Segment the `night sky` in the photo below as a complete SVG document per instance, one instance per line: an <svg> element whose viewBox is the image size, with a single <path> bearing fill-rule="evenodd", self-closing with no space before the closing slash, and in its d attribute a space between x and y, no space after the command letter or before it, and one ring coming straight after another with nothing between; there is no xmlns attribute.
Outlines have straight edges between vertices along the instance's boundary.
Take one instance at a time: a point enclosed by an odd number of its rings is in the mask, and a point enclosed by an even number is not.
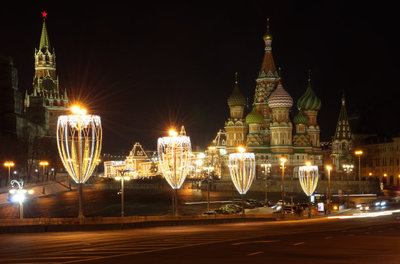
<svg viewBox="0 0 400 264"><path fill-rule="evenodd" d="M130 149L133 143L139 141L148 149L155 150L157 137L164 136L171 125L184 125L194 147L205 147L213 139L228 117L227 98L232 91L234 72L239 72L239 83L241 91L252 103L257 75L263 58L264 50L263 36L266 29L266 19L270 18L273 53L276 65L282 67L283 85L296 102L306 89L308 69L312 69L312 85L315 92L322 101L322 107L318 118L321 130L322 141L328 141L333 136L340 107L341 93L345 90L349 115L357 125L353 128L366 133L393 134L398 133L399 115L399 53L397 37L399 25L395 7L380 3L368 4L364 1L350 6L347 1L316 2L304 1L200 1L175 4L170 1L150 1L127 5L73 4L63 6L52 4L4 7L0 19L0 53L12 56L19 73L19 88L24 93L26 89L32 90L34 48L38 48L42 24L41 11L46 10L48 17L46 22L51 45L56 51L57 70L62 88L66 87L71 100L79 100L89 108L90 113L101 115L104 129L104 152L116 152ZM293 106L292 117L298 112Z"/></svg>

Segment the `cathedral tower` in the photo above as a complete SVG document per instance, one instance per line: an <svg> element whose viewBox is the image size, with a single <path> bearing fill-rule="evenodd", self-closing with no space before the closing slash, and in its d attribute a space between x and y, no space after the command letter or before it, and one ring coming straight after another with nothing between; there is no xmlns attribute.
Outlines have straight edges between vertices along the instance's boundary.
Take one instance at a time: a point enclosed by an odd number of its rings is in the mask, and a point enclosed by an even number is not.
<svg viewBox="0 0 400 264"><path fill-rule="evenodd" d="M267 21L267 31L263 38L265 45L265 51L263 61L258 76L256 80L256 86L254 98L254 103L259 113L263 115L264 120L262 126L263 128L267 128L271 121L271 111L268 105L268 99L270 95L277 85L279 79L272 54L272 35L270 34L269 23L269 18Z"/></svg>
<svg viewBox="0 0 400 264"><path fill-rule="evenodd" d="M33 80L33 91L30 95L26 92L24 104L26 114L28 119L33 122L43 126L52 134L56 133L56 129L58 116L67 112L68 100L66 89L61 90L59 84L59 79L56 70L56 57L54 48L51 47L47 31L46 22L47 13L43 12L43 22L39 46L39 48L34 51L34 62L35 72Z"/></svg>
<svg viewBox="0 0 400 264"><path fill-rule="evenodd" d="M230 116L225 123L226 139L227 152L232 152L237 146L246 144L246 137L248 129L244 119L244 111L246 103L245 97L242 94L239 89L238 82L238 75L236 72L235 75L234 88L232 94L228 98L228 103L230 110Z"/></svg>

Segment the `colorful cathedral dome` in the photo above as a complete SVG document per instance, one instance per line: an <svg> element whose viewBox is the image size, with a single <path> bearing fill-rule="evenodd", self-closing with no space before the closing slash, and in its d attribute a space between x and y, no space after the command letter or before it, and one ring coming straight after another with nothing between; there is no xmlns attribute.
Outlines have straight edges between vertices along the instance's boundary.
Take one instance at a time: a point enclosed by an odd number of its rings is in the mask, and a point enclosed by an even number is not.
<svg viewBox="0 0 400 264"><path fill-rule="evenodd" d="M312 110L316 111L320 110L321 106L321 101L315 94L311 87L311 82L310 77L308 81L308 86L306 91L299 99L297 103L297 106L299 110Z"/></svg>
<svg viewBox="0 0 400 264"><path fill-rule="evenodd" d="M251 124L260 124L262 123L264 119L262 115L258 112L255 106L254 106L252 110L246 117L246 123Z"/></svg>
<svg viewBox="0 0 400 264"><path fill-rule="evenodd" d="M296 116L294 117L293 122L296 124L307 124L308 120L308 118L302 113L304 112L300 110Z"/></svg>
<svg viewBox="0 0 400 264"><path fill-rule="evenodd" d="M246 100L245 98L240 91L238 85L237 74L238 76L237 72L235 73L235 77L234 88L232 93L228 98L228 105L231 106L242 106L246 105Z"/></svg>
<svg viewBox="0 0 400 264"><path fill-rule="evenodd" d="M271 94L268 100L268 104L270 108L289 108L293 106L293 100L291 96L289 94L283 87L281 83L280 81L276 89Z"/></svg>

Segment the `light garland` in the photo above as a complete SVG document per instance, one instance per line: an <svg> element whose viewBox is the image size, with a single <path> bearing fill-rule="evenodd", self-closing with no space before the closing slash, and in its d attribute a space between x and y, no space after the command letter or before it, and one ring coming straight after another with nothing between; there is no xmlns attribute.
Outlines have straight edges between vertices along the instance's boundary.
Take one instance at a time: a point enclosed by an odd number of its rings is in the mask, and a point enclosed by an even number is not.
<svg viewBox="0 0 400 264"><path fill-rule="evenodd" d="M232 180L236 188L241 195L246 194L249 189L250 188L255 176L255 170L256 166L255 157L254 153L233 153L229 155L229 165L228 165L231 177Z"/></svg>
<svg viewBox="0 0 400 264"><path fill-rule="evenodd" d="M187 176L189 172L189 168L191 156L191 142L189 136L174 136L168 137L163 137L158 139L158 154L160 165L160 167L164 177L173 189L180 189Z"/></svg>
<svg viewBox="0 0 400 264"><path fill-rule="evenodd" d="M314 192L316 188L318 181L318 166L312 166L308 164L307 166L300 166L299 169L299 178L300 184L304 192L307 196L311 196Z"/></svg>
<svg viewBox="0 0 400 264"><path fill-rule="evenodd" d="M58 117L57 132L57 144L60 157L67 172L76 183L85 183L91 176L98 162L100 155L102 143L102 130L100 117L96 115L77 114L73 115L62 115Z"/></svg>

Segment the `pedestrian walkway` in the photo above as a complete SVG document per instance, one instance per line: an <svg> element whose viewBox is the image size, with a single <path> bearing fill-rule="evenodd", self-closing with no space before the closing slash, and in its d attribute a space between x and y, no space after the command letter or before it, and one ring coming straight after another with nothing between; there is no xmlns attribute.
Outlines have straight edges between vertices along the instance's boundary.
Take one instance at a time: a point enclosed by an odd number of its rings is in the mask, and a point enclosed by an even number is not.
<svg viewBox="0 0 400 264"><path fill-rule="evenodd" d="M69 190L69 186L65 183L61 182L48 181L43 184L33 184L25 186L24 185L24 189L29 190L33 190L33 194L29 194L30 198L29 199L42 197L55 194ZM9 188L1 188L0 191L0 206L6 205L11 203L8 200L9 192Z"/></svg>

